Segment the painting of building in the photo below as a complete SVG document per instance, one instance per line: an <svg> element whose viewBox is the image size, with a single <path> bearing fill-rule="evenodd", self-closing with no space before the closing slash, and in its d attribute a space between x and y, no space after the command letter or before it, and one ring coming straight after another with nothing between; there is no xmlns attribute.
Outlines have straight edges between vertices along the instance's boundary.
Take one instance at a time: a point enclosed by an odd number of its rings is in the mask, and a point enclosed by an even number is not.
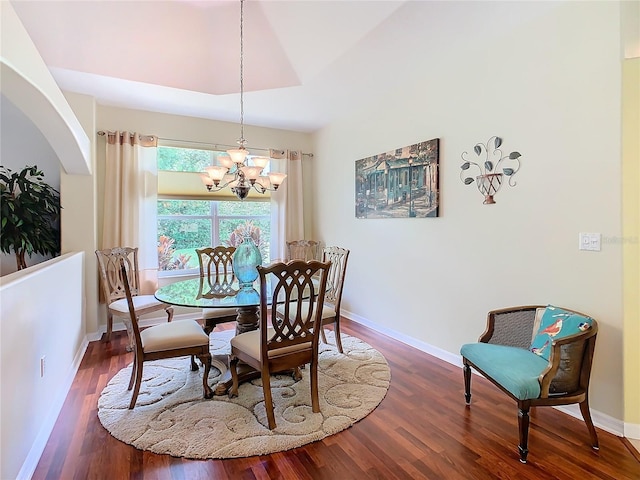
<svg viewBox="0 0 640 480"><path fill-rule="evenodd" d="M439 139L433 139L358 160L355 165L355 202L356 218L378 218L437 217L439 209L438 171L439 167Z"/></svg>

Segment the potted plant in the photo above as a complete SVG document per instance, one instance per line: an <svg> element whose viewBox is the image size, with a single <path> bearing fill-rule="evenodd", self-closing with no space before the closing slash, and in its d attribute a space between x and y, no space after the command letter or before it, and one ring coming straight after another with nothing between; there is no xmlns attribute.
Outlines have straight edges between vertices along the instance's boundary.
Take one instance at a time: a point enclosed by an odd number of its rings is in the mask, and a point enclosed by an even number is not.
<svg viewBox="0 0 640 480"><path fill-rule="evenodd" d="M59 217L61 208L59 192L43 180L44 174L35 166L27 166L19 172L13 172L8 168L0 165L0 217L1 221L0 238L0 250L5 253L15 253L18 271L26 268L25 254L32 255L33 253L56 256L60 253Z"/></svg>

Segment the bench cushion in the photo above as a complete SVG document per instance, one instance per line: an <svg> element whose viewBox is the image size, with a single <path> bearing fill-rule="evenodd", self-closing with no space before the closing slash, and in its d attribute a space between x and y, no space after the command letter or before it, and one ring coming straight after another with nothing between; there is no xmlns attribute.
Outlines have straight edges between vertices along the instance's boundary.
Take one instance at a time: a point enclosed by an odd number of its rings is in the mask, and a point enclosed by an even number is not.
<svg viewBox="0 0 640 480"><path fill-rule="evenodd" d="M523 400L539 398L541 392L538 377L547 366L548 361L526 349L515 347L484 343L473 343L463 345L460 352L463 357L467 359L518 399Z"/></svg>

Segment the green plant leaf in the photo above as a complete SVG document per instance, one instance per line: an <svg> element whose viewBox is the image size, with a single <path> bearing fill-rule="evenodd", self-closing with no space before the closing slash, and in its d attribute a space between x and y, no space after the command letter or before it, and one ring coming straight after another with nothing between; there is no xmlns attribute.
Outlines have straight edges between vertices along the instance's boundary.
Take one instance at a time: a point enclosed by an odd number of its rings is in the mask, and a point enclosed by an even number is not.
<svg viewBox="0 0 640 480"><path fill-rule="evenodd" d="M514 169L510 168L505 168L504 167L503 172L506 176L510 176L514 174Z"/></svg>
<svg viewBox="0 0 640 480"><path fill-rule="evenodd" d="M502 139L499 137L495 137L494 144L496 149L500 147L502 143Z"/></svg>
<svg viewBox="0 0 640 480"><path fill-rule="evenodd" d="M460 168L463 170L466 170L470 168L470 162L464 162L466 163L462 164Z"/></svg>
<svg viewBox="0 0 640 480"><path fill-rule="evenodd" d="M468 177L464 179L465 186L466 185L468 185L474 182L474 179L470 177Z"/></svg>
<svg viewBox="0 0 640 480"><path fill-rule="evenodd" d="M476 155L480 156L482 151L482 149L480 145L476 145L475 147L474 145L474 150L476 154Z"/></svg>
<svg viewBox="0 0 640 480"><path fill-rule="evenodd" d="M489 172L491 172L493 169L493 163L490 161L486 161L484 164L485 169Z"/></svg>
<svg viewBox="0 0 640 480"><path fill-rule="evenodd" d="M521 155L519 152L516 151L509 153L509 159L517 159L522 156Z"/></svg>

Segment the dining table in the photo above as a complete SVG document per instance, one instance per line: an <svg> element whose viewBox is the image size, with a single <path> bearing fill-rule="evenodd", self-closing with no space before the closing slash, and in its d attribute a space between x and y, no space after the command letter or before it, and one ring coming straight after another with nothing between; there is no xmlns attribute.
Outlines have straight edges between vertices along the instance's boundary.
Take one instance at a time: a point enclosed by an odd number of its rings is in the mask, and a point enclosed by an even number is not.
<svg viewBox="0 0 640 480"><path fill-rule="evenodd" d="M235 308L237 312L236 335L242 333L258 329L259 325L260 289L258 279L250 286L240 286L235 276L223 275L219 276L213 275L182 280L160 287L155 293L155 298L162 302L177 306L203 309L208 308ZM227 367L220 380L213 389L215 395L223 395L227 393L232 384L231 374L228 369L228 355L220 356L213 355L215 359L222 361ZM241 363L238 370L240 383L260 377L260 373ZM271 288L267 288L267 305L271 305L272 301Z"/></svg>

